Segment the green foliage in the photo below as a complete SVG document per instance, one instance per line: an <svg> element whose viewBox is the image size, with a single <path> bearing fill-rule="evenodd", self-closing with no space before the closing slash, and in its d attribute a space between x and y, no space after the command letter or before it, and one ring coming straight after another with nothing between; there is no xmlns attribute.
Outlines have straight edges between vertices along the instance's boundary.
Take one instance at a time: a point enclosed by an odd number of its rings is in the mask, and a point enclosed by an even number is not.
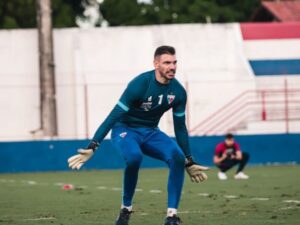
<svg viewBox="0 0 300 225"><path fill-rule="evenodd" d="M259 0L246 0L242 1L234 0L153 0L153 4L143 4L145 3L137 4L137 0L105 0L101 5L100 9L105 19L108 21L111 26L130 25L157 24L184 23L199 23L212 22L216 23L249 21L252 12L259 6L260 2Z"/></svg>
<svg viewBox="0 0 300 225"><path fill-rule="evenodd" d="M0 29L26 28L32 28L36 27L36 0L0 0ZM83 11L80 0L52 0L52 7L53 27L72 27L76 26L75 21L76 15L80 15Z"/></svg>
<svg viewBox="0 0 300 225"><path fill-rule="evenodd" d="M3 23L3 28L6 29L14 28L18 28L18 25L15 19L16 18L9 17L11 16L8 16L3 19L4 20Z"/></svg>
<svg viewBox="0 0 300 225"><path fill-rule="evenodd" d="M260 0L246 0L242 1L236 0L153 0L151 4L137 3L137 0L105 0L100 6L101 13L108 22L110 26L135 25L163 24L182 23L202 23L211 22L216 23L249 21L251 14L260 5ZM23 28L32 28L36 27L36 0L0 0L0 29ZM52 0L52 6L53 26L58 28L63 27L72 27L76 26L75 20L77 16L82 16L83 11L82 2L88 3L88 0Z"/></svg>
<svg viewBox="0 0 300 225"><path fill-rule="evenodd" d="M58 28L67 27L75 27L76 25L75 20L77 15L81 13L82 13L83 9L81 5L79 0L52 0L52 10L53 26Z"/></svg>
<svg viewBox="0 0 300 225"><path fill-rule="evenodd" d="M29 28L34 27L36 23L35 4L35 0L1 0L0 3L0 28L10 29L13 28L18 28L20 27L25 28Z"/></svg>

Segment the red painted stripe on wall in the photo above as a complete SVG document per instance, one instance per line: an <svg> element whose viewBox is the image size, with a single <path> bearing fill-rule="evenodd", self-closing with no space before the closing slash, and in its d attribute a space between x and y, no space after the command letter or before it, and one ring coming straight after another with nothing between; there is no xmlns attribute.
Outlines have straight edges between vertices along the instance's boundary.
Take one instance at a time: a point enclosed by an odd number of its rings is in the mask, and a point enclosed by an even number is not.
<svg viewBox="0 0 300 225"><path fill-rule="evenodd" d="M275 22L273 23L241 23L240 26L242 34L244 40L250 40L269 39L291 39L300 38L300 22L277 23L275 23Z"/></svg>

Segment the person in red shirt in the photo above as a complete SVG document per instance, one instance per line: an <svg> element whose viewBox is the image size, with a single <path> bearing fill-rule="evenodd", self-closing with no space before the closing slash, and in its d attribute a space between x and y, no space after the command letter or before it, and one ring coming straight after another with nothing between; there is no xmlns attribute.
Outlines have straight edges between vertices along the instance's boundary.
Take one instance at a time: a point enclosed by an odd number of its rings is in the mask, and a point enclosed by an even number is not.
<svg viewBox="0 0 300 225"><path fill-rule="evenodd" d="M236 165L238 165L238 168L236 173L234 177L236 179L247 179L250 177L244 173L243 172L244 169L250 157L248 153L244 152L241 151L239 144L235 142L233 134L230 133L225 136L225 141L218 144L216 147L213 162L214 160L214 164L221 170L218 173L218 178L221 180L227 180L227 177L226 172L230 169Z"/></svg>

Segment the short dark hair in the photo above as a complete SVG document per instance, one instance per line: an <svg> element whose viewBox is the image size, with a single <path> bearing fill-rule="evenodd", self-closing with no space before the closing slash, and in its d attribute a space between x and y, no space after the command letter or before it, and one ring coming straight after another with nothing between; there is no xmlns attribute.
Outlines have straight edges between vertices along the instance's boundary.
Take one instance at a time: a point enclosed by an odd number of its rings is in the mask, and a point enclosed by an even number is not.
<svg viewBox="0 0 300 225"><path fill-rule="evenodd" d="M154 56L154 58L158 56L160 56L164 54L175 55L176 52L174 47L170 46L162 46L158 47L155 51Z"/></svg>
<svg viewBox="0 0 300 225"><path fill-rule="evenodd" d="M235 136L231 133L229 133L225 135L225 138L228 139L233 139L234 137Z"/></svg>

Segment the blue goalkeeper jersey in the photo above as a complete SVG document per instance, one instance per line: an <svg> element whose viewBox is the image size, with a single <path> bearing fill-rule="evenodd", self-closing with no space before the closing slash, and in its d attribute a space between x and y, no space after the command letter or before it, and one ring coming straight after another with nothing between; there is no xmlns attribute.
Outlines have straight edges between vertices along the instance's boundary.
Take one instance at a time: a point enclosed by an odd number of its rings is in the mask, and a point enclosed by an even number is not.
<svg viewBox="0 0 300 225"><path fill-rule="evenodd" d="M123 125L131 127L140 127L157 128L160 119L166 111L172 108L173 112L173 116L175 133L178 144L182 149L186 156L190 156L190 153L188 139L188 135L185 123L185 110L187 98L185 89L183 87L174 77L168 84L162 84L157 81L155 77L155 71L154 70L143 73L136 77L130 82L120 98L118 102L107 118L105 120L100 126L92 139L100 143L109 131L114 125Z"/></svg>
<svg viewBox="0 0 300 225"><path fill-rule="evenodd" d="M184 89L180 83L175 79L170 80L169 84L161 84L156 80L154 71L150 71L142 74L138 76L130 82L121 97L117 104L125 111L128 111L120 118L120 122L132 127L157 127L161 117L167 111L171 108L173 108L173 112L177 115L184 115L185 110L186 98L186 93Z"/></svg>

